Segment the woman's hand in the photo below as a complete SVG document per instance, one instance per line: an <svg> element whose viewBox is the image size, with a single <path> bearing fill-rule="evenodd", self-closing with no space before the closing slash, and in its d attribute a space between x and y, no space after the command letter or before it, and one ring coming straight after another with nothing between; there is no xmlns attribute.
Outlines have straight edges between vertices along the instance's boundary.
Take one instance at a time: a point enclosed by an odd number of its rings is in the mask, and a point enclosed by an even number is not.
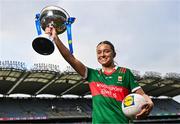
<svg viewBox="0 0 180 124"><path fill-rule="evenodd" d="M57 40L58 36L57 35L56 29L52 26L48 26L47 28L46 26L45 33L46 34L48 34L51 38L53 41Z"/></svg>
<svg viewBox="0 0 180 124"><path fill-rule="evenodd" d="M142 107L142 108L141 112L136 115L136 119L142 119L147 117L153 108L154 104L149 96L145 94L142 88L140 88L134 92L137 92L135 93L142 95L144 98L146 102Z"/></svg>
<svg viewBox="0 0 180 124"><path fill-rule="evenodd" d="M143 95L147 102L148 103L145 103L142 107L142 108L141 112L136 115L136 119L142 119L147 117L153 108L154 104L153 103L149 97L150 96L148 96L144 94L145 95Z"/></svg>
<svg viewBox="0 0 180 124"><path fill-rule="evenodd" d="M153 104L151 103L146 103L146 104L142 106L142 109L140 113L136 115L136 119L142 119L147 117L151 111L153 107Z"/></svg>

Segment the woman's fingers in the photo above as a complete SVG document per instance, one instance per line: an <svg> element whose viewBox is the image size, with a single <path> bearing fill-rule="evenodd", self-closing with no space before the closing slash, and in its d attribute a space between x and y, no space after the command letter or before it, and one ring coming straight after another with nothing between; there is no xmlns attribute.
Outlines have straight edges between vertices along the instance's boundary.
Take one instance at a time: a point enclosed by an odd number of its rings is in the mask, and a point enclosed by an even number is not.
<svg viewBox="0 0 180 124"><path fill-rule="evenodd" d="M47 34L52 34L52 27L46 27L45 32Z"/></svg>
<svg viewBox="0 0 180 124"><path fill-rule="evenodd" d="M144 118L148 116L152 108L150 104L146 104L142 106L142 108L141 112L136 115L136 119L140 119Z"/></svg>

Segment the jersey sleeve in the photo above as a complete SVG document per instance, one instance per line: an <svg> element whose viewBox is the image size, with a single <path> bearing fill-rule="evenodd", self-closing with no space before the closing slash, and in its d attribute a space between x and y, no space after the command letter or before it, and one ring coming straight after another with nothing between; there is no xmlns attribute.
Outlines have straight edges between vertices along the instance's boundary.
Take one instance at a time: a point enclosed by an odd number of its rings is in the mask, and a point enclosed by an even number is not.
<svg viewBox="0 0 180 124"><path fill-rule="evenodd" d="M85 70L85 75L86 76L82 77L85 81L87 79L88 73L88 67L86 67Z"/></svg>
<svg viewBox="0 0 180 124"><path fill-rule="evenodd" d="M96 76L96 72L97 70L87 67L86 68L85 76L82 78L88 81L89 82L91 82L92 78L93 80L95 76L96 78L95 74Z"/></svg>
<svg viewBox="0 0 180 124"><path fill-rule="evenodd" d="M136 80L135 82L135 78L133 74L130 69L127 69L126 75L127 83L128 81L128 86L131 91L131 92L135 92L137 89L141 88L139 84L138 84Z"/></svg>

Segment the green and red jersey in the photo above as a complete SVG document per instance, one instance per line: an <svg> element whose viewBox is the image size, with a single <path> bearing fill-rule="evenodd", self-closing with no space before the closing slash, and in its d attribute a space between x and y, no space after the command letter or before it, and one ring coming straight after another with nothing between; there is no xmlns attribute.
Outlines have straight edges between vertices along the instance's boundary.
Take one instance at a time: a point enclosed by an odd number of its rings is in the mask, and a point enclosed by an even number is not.
<svg viewBox="0 0 180 124"><path fill-rule="evenodd" d="M128 118L124 115L122 111L121 104L122 100L130 93L135 91L136 90L140 87L136 81L135 83L134 77L130 70L126 68L118 67L116 67L112 73L104 73L102 69L98 70L87 68L87 74L86 78L89 83L90 88L92 96L93 106L93 116L92 114L93 123L127 123L129 122Z"/></svg>

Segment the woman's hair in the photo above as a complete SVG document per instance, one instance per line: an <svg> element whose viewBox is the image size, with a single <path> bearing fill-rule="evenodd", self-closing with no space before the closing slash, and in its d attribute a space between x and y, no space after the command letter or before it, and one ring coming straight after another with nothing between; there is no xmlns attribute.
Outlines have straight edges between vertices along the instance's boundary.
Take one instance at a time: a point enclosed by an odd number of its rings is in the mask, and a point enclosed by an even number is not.
<svg viewBox="0 0 180 124"><path fill-rule="evenodd" d="M97 46L101 45L102 44L106 44L110 46L112 50L114 55L112 56L115 57L116 55L116 54L114 46L111 42L106 40L107 41L104 41L100 42Z"/></svg>

